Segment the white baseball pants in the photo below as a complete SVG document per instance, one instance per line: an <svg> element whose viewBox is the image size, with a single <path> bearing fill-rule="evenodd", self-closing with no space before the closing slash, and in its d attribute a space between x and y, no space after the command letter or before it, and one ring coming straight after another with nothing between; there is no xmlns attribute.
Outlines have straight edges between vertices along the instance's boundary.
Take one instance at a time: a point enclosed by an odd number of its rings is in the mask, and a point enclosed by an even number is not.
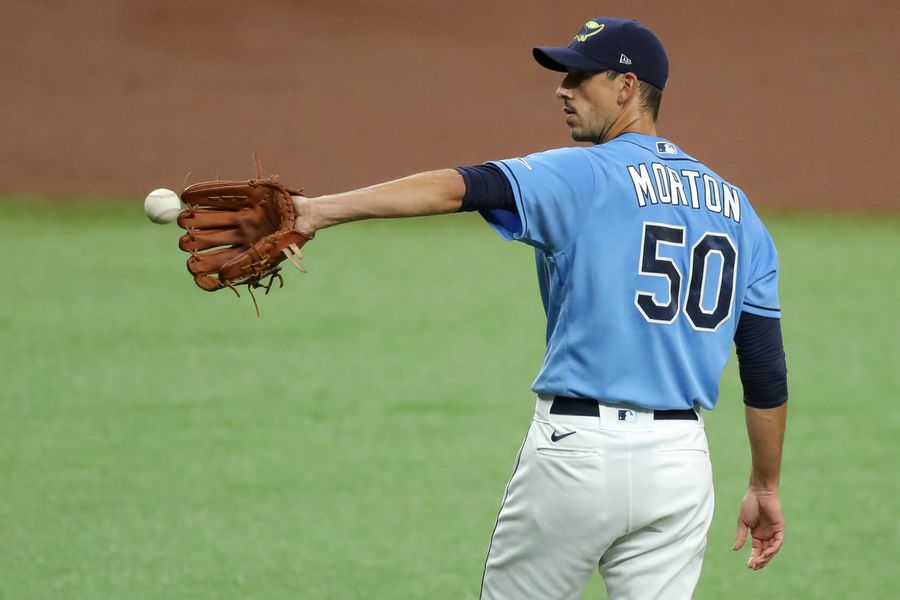
<svg viewBox="0 0 900 600"><path fill-rule="evenodd" d="M553 398L538 398L536 409L503 500L487 556L480 600L577 600L594 569L599 568L611 600L678 600L691 598L700 573L714 502L711 466L703 420L654 420L653 411L632 410L621 414L622 407L600 406L600 417L549 414Z"/></svg>

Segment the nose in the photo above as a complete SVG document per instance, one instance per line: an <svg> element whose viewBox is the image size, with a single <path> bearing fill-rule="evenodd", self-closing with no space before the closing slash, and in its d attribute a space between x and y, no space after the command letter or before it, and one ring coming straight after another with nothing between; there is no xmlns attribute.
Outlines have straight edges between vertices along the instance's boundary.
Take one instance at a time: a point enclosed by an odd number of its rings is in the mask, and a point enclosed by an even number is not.
<svg viewBox="0 0 900 600"><path fill-rule="evenodd" d="M572 93L570 89L566 87L564 83L558 86L556 90L555 95L558 99L563 100L572 99Z"/></svg>
<svg viewBox="0 0 900 600"><path fill-rule="evenodd" d="M556 90L555 96L559 99L563 100L572 99L572 89L576 86L573 86L573 77L571 73L567 72L560 83Z"/></svg>

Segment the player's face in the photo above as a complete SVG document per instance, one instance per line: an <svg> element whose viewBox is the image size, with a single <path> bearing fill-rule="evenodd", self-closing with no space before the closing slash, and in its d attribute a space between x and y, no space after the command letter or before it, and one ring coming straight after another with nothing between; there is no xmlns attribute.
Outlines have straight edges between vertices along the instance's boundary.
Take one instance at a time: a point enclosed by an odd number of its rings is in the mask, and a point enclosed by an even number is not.
<svg viewBox="0 0 900 600"><path fill-rule="evenodd" d="M608 79L606 72L589 72L577 70L570 70L556 91L556 96L563 101L563 109L566 115L566 124L570 127L573 140L600 143L606 141L611 127L619 115L618 95L619 89L615 79Z"/></svg>

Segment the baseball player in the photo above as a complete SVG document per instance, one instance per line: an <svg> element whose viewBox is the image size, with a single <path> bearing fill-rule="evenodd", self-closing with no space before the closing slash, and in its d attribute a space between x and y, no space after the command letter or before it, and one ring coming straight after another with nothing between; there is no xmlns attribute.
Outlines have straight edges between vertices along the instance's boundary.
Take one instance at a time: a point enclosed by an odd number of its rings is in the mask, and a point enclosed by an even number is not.
<svg viewBox="0 0 900 600"><path fill-rule="evenodd" d="M670 141L657 135L656 124L661 95L668 78L668 59L661 43L651 31L635 20L597 18L586 22L567 47L537 47L532 51L539 65L563 74L556 92L573 139L591 145L556 149L518 158L424 173L359 190L316 198L294 197L297 232L310 239L319 229L354 220L477 211L503 237L534 247L539 287L547 319L545 360L533 386L537 405L503 499L487 555L481 590L482 599L577 599L594 569L601 572L611 599L690 599L698 579L714 506L711 467L701 411L715 407L720 377L734 342L737 348L752 462L748 488L740 507L734 550L742 546L749 531L753 540L747 567L763 569L782 546L785 525L779 498L780 462L786 415L787 386L777 290L778 266L774 243L742 191Z"/></svg>

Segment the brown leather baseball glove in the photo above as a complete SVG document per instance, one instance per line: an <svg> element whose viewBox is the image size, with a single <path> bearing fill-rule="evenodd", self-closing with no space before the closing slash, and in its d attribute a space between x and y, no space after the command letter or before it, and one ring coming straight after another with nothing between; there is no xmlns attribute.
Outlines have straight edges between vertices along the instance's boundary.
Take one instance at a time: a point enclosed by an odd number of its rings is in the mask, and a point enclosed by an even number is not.
<svg viewBox="0 0 900 600"><path fill-rule="evenodd" d="M186 266L199 287L208 291L214 291L227 287L238 293L236 287L246 285L250 289L262 287L268 292L276 278L282 283L279 264L286 259L301 271L305 271L298 259L302 258L301 248L309 239L293 230L295 213L291 195L299 195L301 191L285 187L276 177L262 178L259 157L254 154L257 178L244 181L219 180L192 184L183 191L181 198L186 207L180 214L177 223L187 232L180 238L179 247L190 254Z"/></svg>

